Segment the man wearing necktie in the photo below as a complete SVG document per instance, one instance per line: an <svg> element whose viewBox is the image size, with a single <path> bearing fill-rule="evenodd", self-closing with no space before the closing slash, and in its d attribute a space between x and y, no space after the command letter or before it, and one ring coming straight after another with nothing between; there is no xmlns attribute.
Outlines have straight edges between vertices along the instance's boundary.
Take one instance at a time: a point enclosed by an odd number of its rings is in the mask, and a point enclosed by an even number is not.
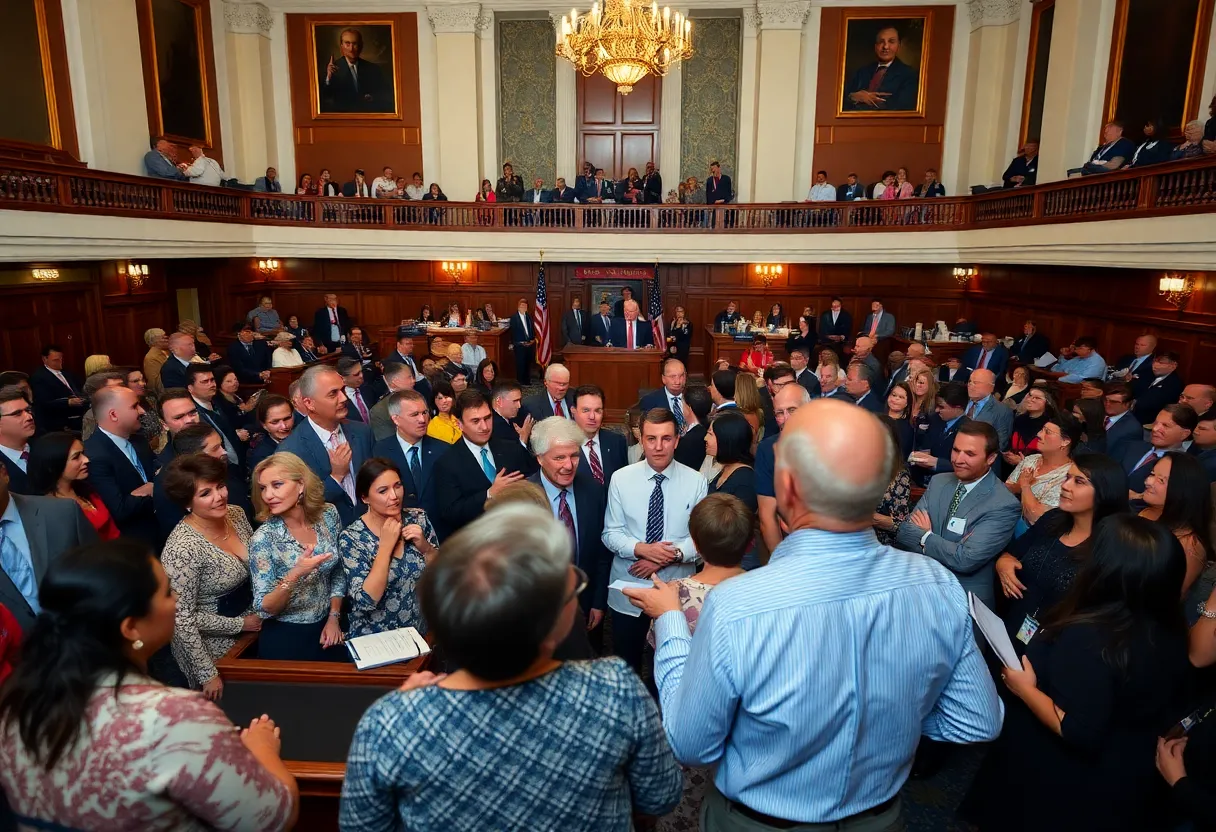
<svg viewBox="0 0 1216 832"><path fill-rule="evenodd" d="M364 47L362 32L357 28L344 28L340 34L341 58L331 57L323 69L324 77L322 81L320 108L322 113L374 113L391 111L392 81L387 82L379 65L360 58Z"/></svg>
<svg viewBox="0 0 1216 832"><path fill-rule="evenodd" d="M1112 378L1134 384L1137 378L1144 378L1152 375L1152 357L1156 349L1158 341L1155 335L1146 333L1139 336L1135 340L1132 353L1119 359L1115 366Z"/></svg>
<svg viewBox="0 0 1216 832"><path fill-rule="evenodd" d="M582 315L581 298L577 297L572 299L571 308L563 315L562 326L563 337L565 345L572 345L580 346L586 343L585 320Z"/></svg>
<svg viewBox="0 0 1216 832"><path fill-rule="evenodd" d="M571 418L574 401L569 393L570 379L570 372L564 365L555 363L546 368L543 384L546 392L526 398L523 402L523 408L537 423L544 419L553 416Z"/></svg>
<svg viewBox="0 0 1216 832"><path fill-rule="evenodd" d="M901 34L895 26L879 23L874 35L874 53L877 61L859 67L845 86L842 107L843 111L915 111L918 105L919 73L897 57L902 43ZM859 21L851 25L862 25Z"/></svg>
<svg viewBox="0 0 1216 832"><path fill-rule="evenodd" d="M1176 403L1167 405L1161 409L1152 425L1149 441L1132 442L1126 448L1122 461L1124 469L1128 476L1129 501L1142 501L1145 482L1152 473L1154 464L1169 451L1182 451L1184 442L1191 439L1198 422L1198 415L1190 405Z"/></svg>
<svg viewBox="0 0 1216 832"><path fill-rule="evenodd" d="M30 447L28 442L35 432L35 420L30 404L18 388L9 388L0 393L0 462L8 473L9 490L22 494L33 494L27 474Z"/></svg>
<svg viewBox="0 0 1216 832"><path fill-rule="evenodd" d="M510 318L510 329L516 369L516 377L522 386L530 385L530 374L531 366L534 360L536 339L535 332L535 327L530 317L528 300L522 297L517 304L517 313Z"/></svg>
<svg viewBox="0 0 1216 832"><path fill-rule="evenodd" d="M675 358L668 358L662 363L661 379L662 385L659 389L647 394L639 402L639 407L643 412L655 408L663 408L672 412L676 419L681 436L685 428L682 404L687 381L686 367L683 362Z"/></svg>
<svg viewBox="0 0 1216 832"><path fill-rule="evenodd" d="M87 408L81 393L82 384L80 380L63 369L64 353L58 345L50 344L42 349L42 367L37 368L30 376L30 384L33 394L35 417L41 429L46 432L69 429L80 431L82 417Z"/></svg>
<svg viewBox="0 0 1216 832"><path fill-rule="evenodd" d="M327 293L324 297L324 306L314 314L313 326L311 333L316 340L330 351L340 347L344 335L348 332L350 325L350 319L346 309L339 304L338 296L333 293Z"/></svg>
<svg viewBox="0 0 1216 832"><path fill-rule="evenodd" d="M623 305L623 318L612 320L612 329L611 346L633 350L653 347L653 335L649 323L639 320L639 306L635 300L626 300Z"/></svg>
<svg viewBox="0 0 1216 832"><path fill-rule="evenodd" d="M353 409L348 414L348 418L356 419L370 426L370 405L364 398L362 391L364 387L364 375L362 365L358 359L346 357L339 360L337 367L338 371L343 376L345 396Z"/></svg>
<svg viewBox="0 0 1216 832"><path fill-rule="evenodd" d="M732 183L729 176L722 174L719 162L715 160L710 165L711 175L706 184L706 204L726 204L731 202L733 198Z"/></svg>
<svg viewBox="0 0 1216 832"><path fill-rule="evenodd" d="M156 471L155 457L142 435L140 418L144 411L135 392L125 387L107 387L97 392L92 398L92 408L99 429L84 443L85 454L89 460L88 481L106 506L122 534L139 538L151 545L158 545L160 533L155 516L152 481Z"/></svg>

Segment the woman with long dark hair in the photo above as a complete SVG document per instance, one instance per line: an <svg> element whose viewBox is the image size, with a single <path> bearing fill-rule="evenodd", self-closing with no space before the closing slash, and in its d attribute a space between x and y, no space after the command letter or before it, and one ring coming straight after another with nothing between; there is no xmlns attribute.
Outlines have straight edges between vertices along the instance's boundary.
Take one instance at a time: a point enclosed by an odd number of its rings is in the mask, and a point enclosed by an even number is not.
<svg viewBox="0 0 1216 832"><path fill-rule="evenodd" d="M1020 406L1020 412L1015 416L1010 437L1010 449L1002 455L1009 472L1019 464L1025 456L1035 452L1038 447L1039 432L1056 409L1046 390L1033 386L1026 394Z"/></svg>
<svg viewBox="0 0 1216 832"><path fill-rule="evenodd" d="M1047 511L1057 506L1060 498L1060 487L1070 472L1072 458L1079 444L1082 433L1081 425L1067 412L1049 416L1036 438L1038 452L1022 458L1006 481L1007 490L1020 498L1022 505L1022 517L1015 531L1015 536L1020 536Z"/></svg>
<svg viewBox="0 0 1216 832"><path fill-rule="evenodd" d="M87 481L89 461L78 435L72 432L62 431L45 434L32 444L27 469L32 494L75 500L99 538L106 541L116 539L120 533L105 504Z"/></svg>
<svg viewBox="0 0 1216 832"><path fill-rule="evenodd" d="M708 494L727 493L741 500L753 514L758 510L758 500L755 483L754 460L752 453L754 434L752 426L742 414L727 409L713 419L709 424L705 440L707 455L713 458L720 470L708 483ZM761 564L753 541L743 558L742 568L750 570Z"/></svg>
<svg viewBox="0 0 1216 832"><path fill-rule="evenodd" d="M0 690L0 785L21 829L188 829L201 828L279 830L292 827L298 813L298 788L279 756L278 728L264 716L239 733L219 708L193 691L163 686L147 676L148 658L172 640L177 599L161 564L143 544L128 539L94 544L61 555L40 586L41 612L27 636L24 656Z"/></svg>
<svg viewBox="0 0 1216 832"><path fill-rule="evenodd" d="M1080 398L1073 403L1072 414L1082 425L1083 431L1082 440L1077 452L1098 453L1104 453L1106 449L1105 411L1102 399L1094 398Z"/></svg>
<svg viewBox="0 0 1216 832"><path fill-rule="evenodd" d="M1174 451L1164 454L1155 464L1145 482L1143 499L1146 506L1138 515L1159 522L1175 534L1187 556L1186 577L1182 591L1186 595L1204 570L1212 553L1212 545L1209 534L1212 512L1210 482L1201 464L1195 457L1183 452Z"/></svg>
<svg viewBox="0 0 1216 832"><path fill-rule="evenodd" d="M1157 739L1186 711L1183 702L1190 674L1185 625L1178 600L1186 568L1181 545L1164 525L1119 513L1096 525L1089 556L1064 600L1047 611L1028 645L1019 670L1005 668L1000 675L1010 694L1002 734L985 759L963 809L983 832L1073 832L1080 830L1131 832L1161 828L1159 779L1153 763Z"/></svg>
<svg viewBox="0 0 1216 832"><path fill-rule="evenodd" d="M477 368L474 381L474 386L483 392L487 397L491 395L494 383L499 376L499 371L497 363L492 359L486 358L481 361Z"/></svg>

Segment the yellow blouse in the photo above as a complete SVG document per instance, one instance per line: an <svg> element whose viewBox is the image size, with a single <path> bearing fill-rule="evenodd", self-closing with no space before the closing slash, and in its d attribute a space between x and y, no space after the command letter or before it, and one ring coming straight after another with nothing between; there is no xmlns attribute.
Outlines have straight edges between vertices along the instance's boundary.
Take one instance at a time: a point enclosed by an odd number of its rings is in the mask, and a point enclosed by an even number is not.
<svg viewBox="0 0 1216 832"><path fill-rule="evenodd" d="M430 420L427 431L428 435L449 444L453 444L463 436L459 421L453 415L440 413Z"/></svg>

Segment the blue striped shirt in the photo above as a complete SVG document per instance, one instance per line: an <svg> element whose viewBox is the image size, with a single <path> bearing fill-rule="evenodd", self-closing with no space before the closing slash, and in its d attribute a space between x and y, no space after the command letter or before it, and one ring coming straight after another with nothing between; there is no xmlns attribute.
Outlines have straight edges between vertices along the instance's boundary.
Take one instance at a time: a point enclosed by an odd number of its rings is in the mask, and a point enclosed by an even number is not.
<svg viewBox="0 0 1216 832"><path fill-rule="evenodd" d="M1004 709L975 643L965 594L954 576L934 560L879 544L872 530L849 533L799 530L778 545L768 566L725 581L709 594L692 639L683 614L669 611L656 621L655 673L668 738L678 760L689 765L716 765L715 785L725 796L771 816L808 823L831 822L871 808L895 795L907 778L920 736L957 743L990 741L1000 733Z"/></svg>

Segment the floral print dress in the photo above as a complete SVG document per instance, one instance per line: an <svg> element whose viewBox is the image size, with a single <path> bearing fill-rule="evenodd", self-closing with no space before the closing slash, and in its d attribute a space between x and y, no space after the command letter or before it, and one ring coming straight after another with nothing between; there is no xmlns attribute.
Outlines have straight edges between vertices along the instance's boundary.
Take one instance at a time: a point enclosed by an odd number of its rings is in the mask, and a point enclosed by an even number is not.
<svg viewBox="0 0 1216 832"><path fill-rule="evenodd" d="M390 558L386 587L377 603L363 589L364 582L370 572L381 541L360 518L345 529L338 537L338 550L346 576L347 593L351 600L348 624L350 637L354 637L412 626L423 636L428 631L421 614L415 589L425 564L424 556L412 542L406 542L401 556ZM431 546L438 546L437 536L424 511L407 507L402 514L402 525L419 525Z"/></svg>

